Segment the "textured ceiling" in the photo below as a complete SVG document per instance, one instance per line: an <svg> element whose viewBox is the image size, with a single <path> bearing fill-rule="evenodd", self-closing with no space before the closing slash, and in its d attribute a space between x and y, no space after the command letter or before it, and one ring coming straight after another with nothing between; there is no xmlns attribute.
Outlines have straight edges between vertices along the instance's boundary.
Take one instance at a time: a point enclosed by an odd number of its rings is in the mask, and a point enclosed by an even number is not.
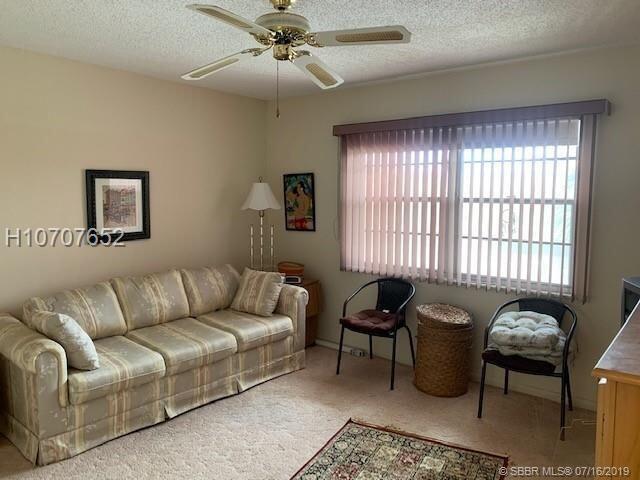
<svg viewBox="0 0 640 480"><path fill-rule="evenodd" d="M306 16L315 31L403 23L413 34L412 43L403 45L310 48L343 77L346 85L450 68L583 48L640 42L640 0L299 0L293 11ZM184 8L190 0L0 0L0 45L12 46L177 81L182 73L226 55L258 45L248 34ZM266 54L244 64L229 68L197 83L202 86L259 98L274 98L276 61ZM282 62L281 67L281 95L297 95L321 91L292 65ZM251 19L273 10L267 0L212 0L211 2Z"/></svg>

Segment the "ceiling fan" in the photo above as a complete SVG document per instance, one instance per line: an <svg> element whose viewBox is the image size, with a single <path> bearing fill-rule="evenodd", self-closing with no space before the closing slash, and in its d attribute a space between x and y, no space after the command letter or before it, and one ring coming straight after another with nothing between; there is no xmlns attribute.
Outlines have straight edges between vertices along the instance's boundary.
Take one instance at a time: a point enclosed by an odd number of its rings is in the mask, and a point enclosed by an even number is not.
<svg viewBox="0 0 640 480"><path fill-rule="evenodd" d="M296 0L269 0L277 12L263 15L252 21L217 6L196 4L186 6L190 9L249 33L259 43L261 47L249 48L198 68L181 76L186 80L199 80L233 65L261 55L270 49L276 61L288 61L292 63L304 73L317 85L323 89L335 88L345 82L340 76L317 57L306 50L296 49L306 44L312 47L323 47L355 45L409 43L412 34L404 27L399 25L318 32L311 32L310 22L303 16L288 12Z"/></svg>

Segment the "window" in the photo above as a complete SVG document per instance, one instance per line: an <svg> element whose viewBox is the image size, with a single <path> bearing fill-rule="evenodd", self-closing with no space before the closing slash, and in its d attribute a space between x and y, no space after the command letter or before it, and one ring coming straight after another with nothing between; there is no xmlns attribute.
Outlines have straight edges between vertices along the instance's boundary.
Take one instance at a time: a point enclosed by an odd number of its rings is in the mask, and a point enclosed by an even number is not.
<svg viewBox="0 0 640 480"><path fill-rule="evenodd" d="M502 125L488 125L464 129L464 137L468 140L462 145L460 256L460 278L467 283L485 284L489 282L499 288L504 284L509 288L513 282L518 290L549 292L571 291L571 272L574 235L572 217L575 210L577 159L580 125L580 119L559 119ZM473 137L485 145L474 145Z"/></svg>
<svg viewBox="0 0 640 480"><path fill-rule="evenodd" d="M341 262L344 270L413 278L444 283L527 293L549 294L584 298L587 270L592 150L595 131L595 113L566 114L566 109L550 109L563 115L527 118L528 108L452 115L374 124L377 130L342 134L341 207ZM388 128L397 122L401 126L409 123L412 128ZM459 125L449 123L452 118L463 121ZM413 128L416 122L426 125Z"/></svg>

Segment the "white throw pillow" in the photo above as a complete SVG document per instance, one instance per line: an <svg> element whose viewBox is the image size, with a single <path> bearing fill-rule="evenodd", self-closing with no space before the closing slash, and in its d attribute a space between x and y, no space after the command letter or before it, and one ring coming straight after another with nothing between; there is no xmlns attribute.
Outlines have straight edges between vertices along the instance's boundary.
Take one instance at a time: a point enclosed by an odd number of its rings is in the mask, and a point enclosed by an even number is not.
<svg viewBox="0 0 640 480"><path fill-rule="evenodd" d="M44 311L37 311L32 314L30 321L30 326L39 332L60 344L66 352L68 365L74 368L82 370L94 370L99 368L99 361L97 352L94 344L92 340L89 336L72 317L59 313Z"/></svg>
<svg viewBox="0 0 640 480"><path fill-rule="evenodd" d="M238 289L231 306L233 310L254 314L267 317L272 315L277 305L279 297L283 284L284 277L280 273L274 272L267 272L257 271L245 268L240 280Z"/></svg>

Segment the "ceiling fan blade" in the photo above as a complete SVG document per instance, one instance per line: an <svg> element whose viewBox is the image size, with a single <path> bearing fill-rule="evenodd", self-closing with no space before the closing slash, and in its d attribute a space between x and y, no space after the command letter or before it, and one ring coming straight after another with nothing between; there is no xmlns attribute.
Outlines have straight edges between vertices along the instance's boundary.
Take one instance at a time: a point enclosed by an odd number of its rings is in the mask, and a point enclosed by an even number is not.
<svg viewBox="0 0 640 480"><path fill-rule="evenodd" d="M302 71L315 83L322 89L329 89L334 88L344 83L343 79L323 62L309 52L307 51L297 51L295 57L290 61Z"/></svg>
<svg viewBox="0 0 640 480"><path fill-rule="evenodd" d="M249 59L260 55L271 47L266 48L257 48L244 50L235 54L222 58L212 63L200 67L181 76L181 79L193 81L202 79L212 74L220 71L231 66Z"/></svg>
<svg viewBox="0 0 640 480"><path fill-rule="evenodd" d="M313 46L342 46L349 45L382 44L409 43L411 39L411 33L404 26L398 25L393 26L386 26L356 29L330 31L310 33L308 35L308 43Z"/></svg>
<svg viewBox="0 0 640 480"><path fill-rule="evenodd" d="M187 5L187 8L198 12L254 35L267 37L269 38L273 36L273 33L269 30L257 24L252 21L217 6L197 4Z"/></svg>

